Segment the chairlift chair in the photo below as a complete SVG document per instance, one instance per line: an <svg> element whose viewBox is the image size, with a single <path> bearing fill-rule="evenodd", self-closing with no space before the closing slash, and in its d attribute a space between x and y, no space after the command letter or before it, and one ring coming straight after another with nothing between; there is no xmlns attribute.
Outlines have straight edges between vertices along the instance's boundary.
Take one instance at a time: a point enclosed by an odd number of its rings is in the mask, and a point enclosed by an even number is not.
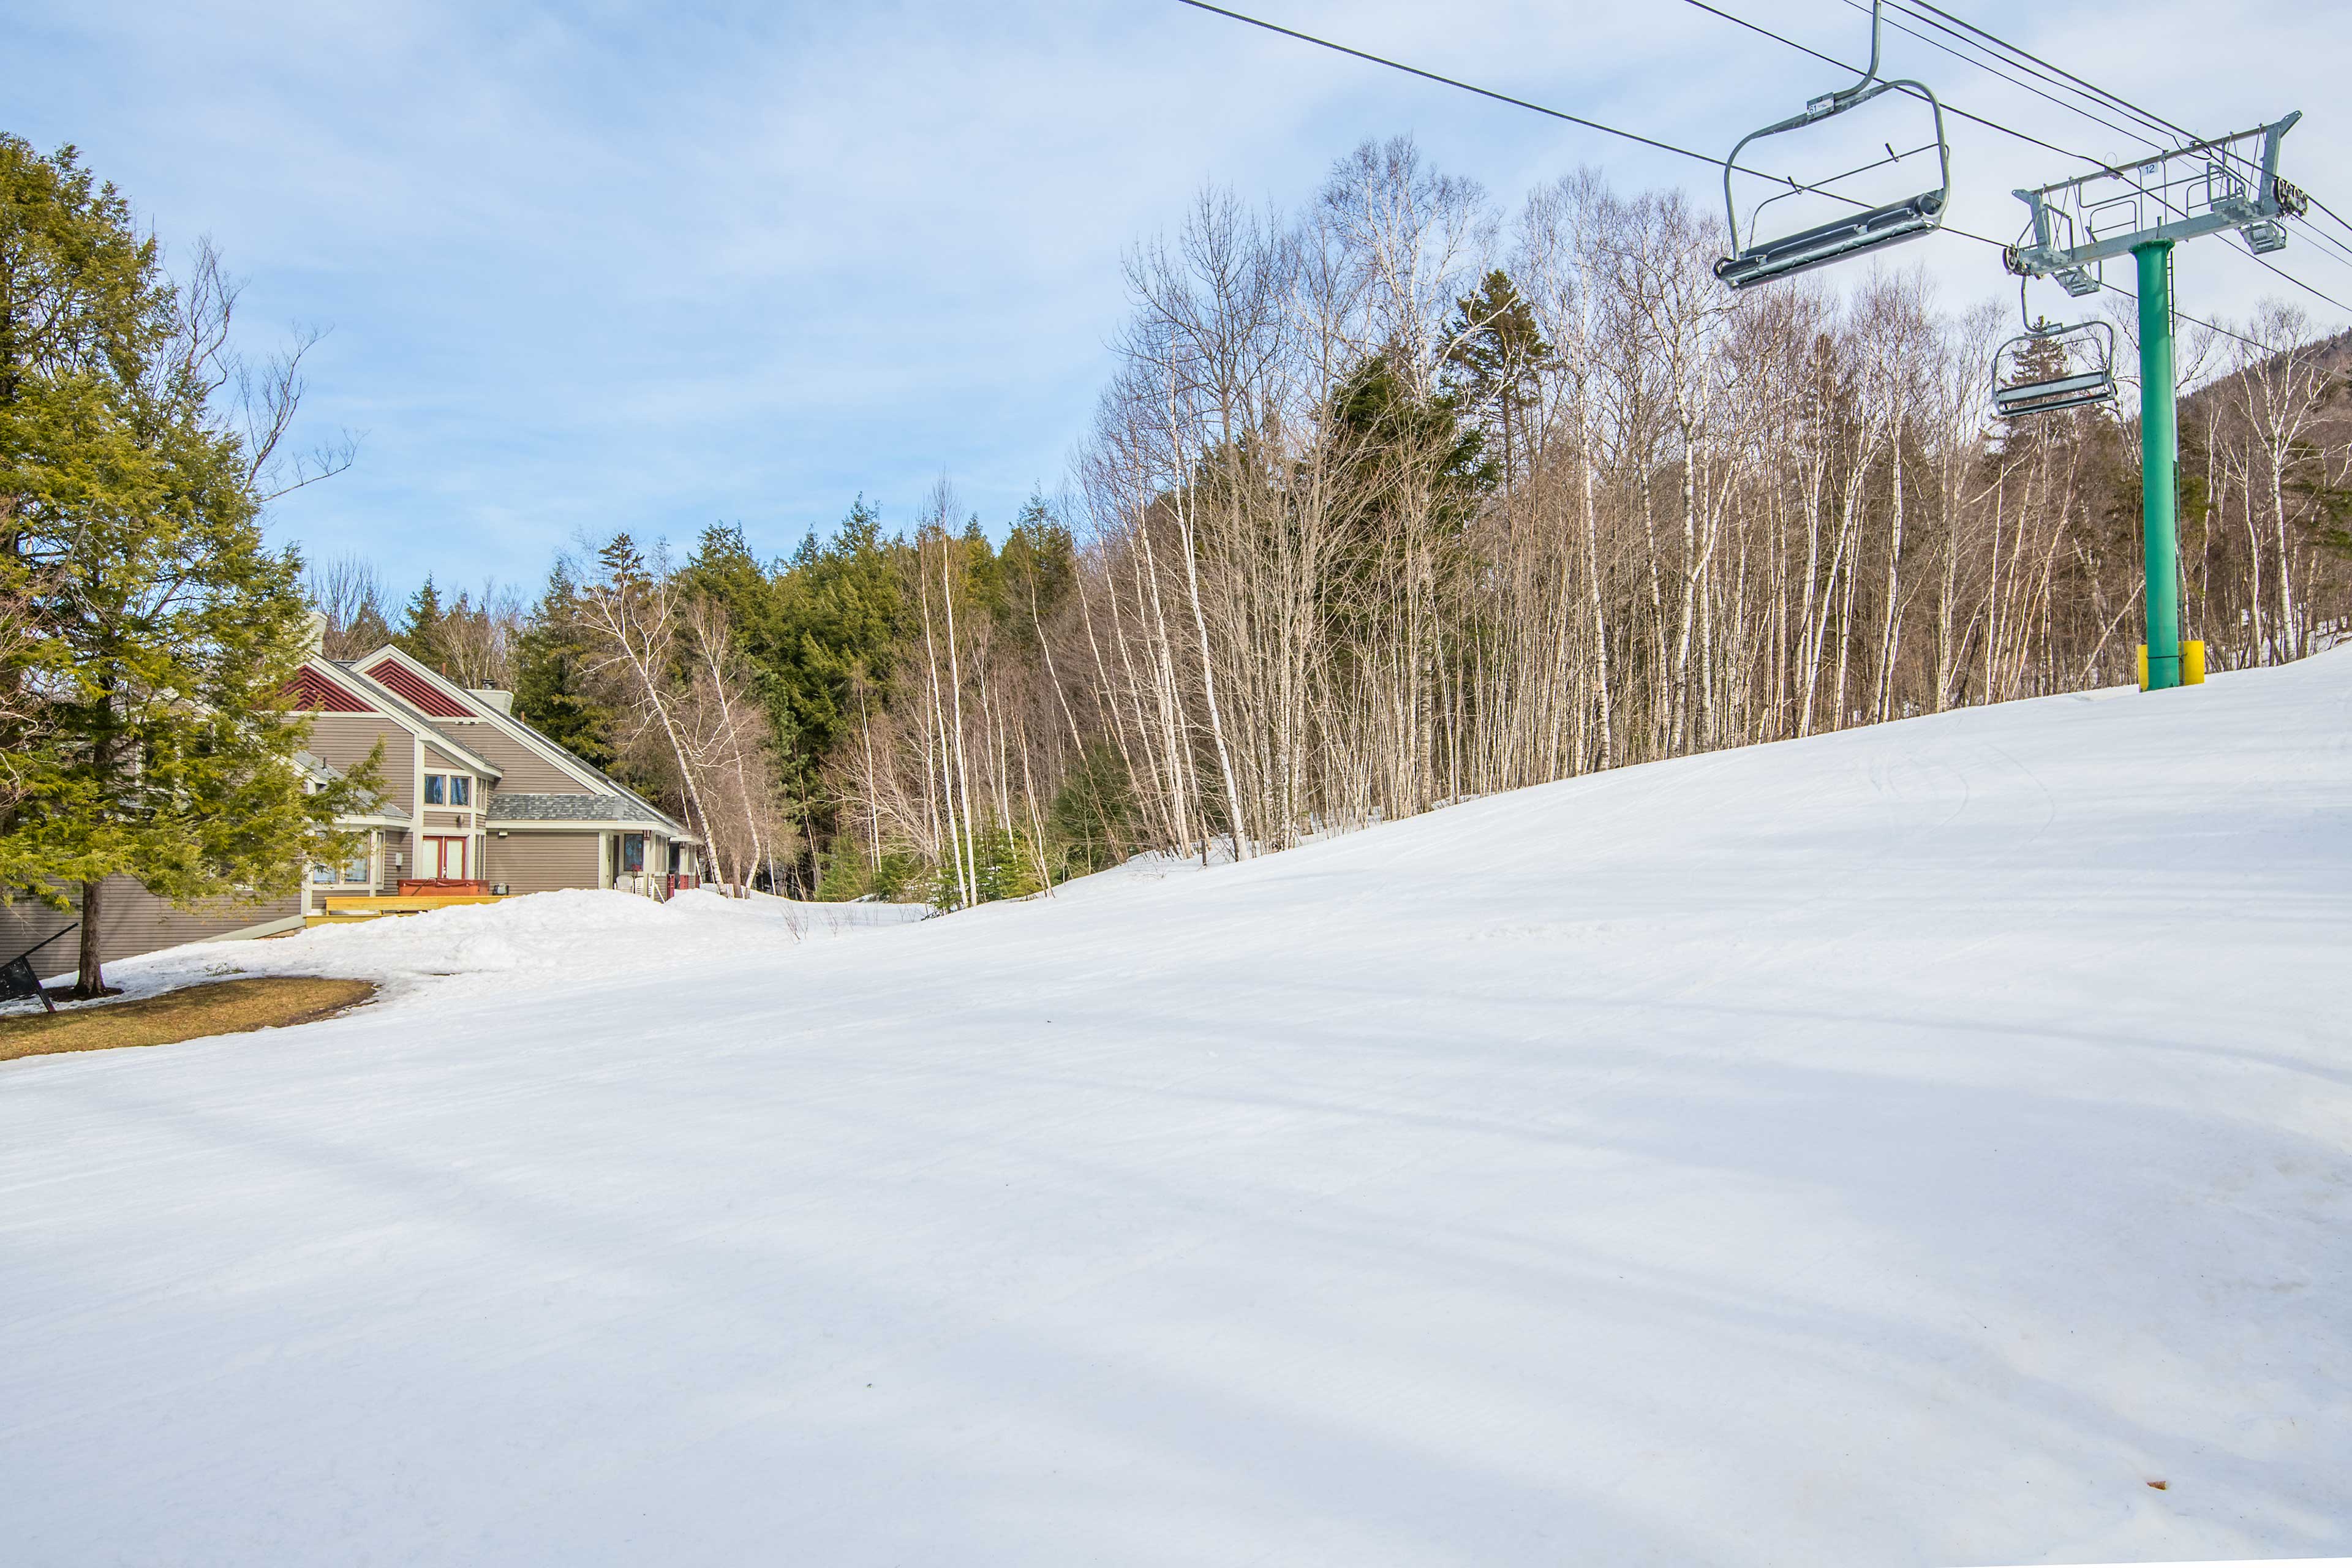
<svg viewBox="0 0 2352 1568"><path fill-rule="evenodd" d="M1734 253L1714 264L1716 276L1735 291L1821 267L1934 232L1943 222L1950 194L1950 155L1940 104L1926 84L1911 79L1879 80L1881 3L1873 0L1871 62L1859 83L1810 100L1801 112L1744 136L1726 161L1724 180L1727 222ZM1754 237L1759 219L1774 202L1808 193L1836 195L1823 188L1835 181L1882 164L1867 164L1810 186L1775 176L1790 187L1764 200L1750 216L1744 243L1731 184L1741 153L1753 142L1821 122L1853 110L1889 90L1909 89L1925 100L1932 112L1940 184L1933 189L1888 205L1873 207L1761 243ZM1926 146L1898 155L1889 143L1887 163L1927 150Z"/></svg>
<svg viewBox="0 0 2352 1568"><path fill-rule="evenodd" d="M2056 412L2116 399L2117 386L2114 373L2116 336L2112 322L2092 320L2070 325L2040 321L2030 324L2025 333L2004 343L1993 357L1992 401L1995 412L2003 418ZM2051 345L2065 368L2058 374L2050 374L2045 364L2034 364L2029 355L2035 345Z"/></svg>

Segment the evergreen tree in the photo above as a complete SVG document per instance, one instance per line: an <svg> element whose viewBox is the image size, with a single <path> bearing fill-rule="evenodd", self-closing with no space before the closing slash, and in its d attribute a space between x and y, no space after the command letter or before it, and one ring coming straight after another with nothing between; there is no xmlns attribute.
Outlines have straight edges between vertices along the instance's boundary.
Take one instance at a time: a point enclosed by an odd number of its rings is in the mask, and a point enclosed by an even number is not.
<svg viewBox="0 0 2352 1568"><path fill-rule="evenodd" d="M428 574L407 605L403 626L393 639L401 649L418 661L446 675L448 662L447 616L432 576Z"/></svg>
<svg viewBox="0 0 2352 1568"><path fill-rule="evenodd" d="M362 606L344 633L344 643L355 650L373 651L394 640L392 630L380 611L373 605ZM352 657L362 657L356 651Z"/></svg>
<svg viewBox="0 0 2352 1568"><path fill-rule="evenodd" d="M705 529L696 552L680 573L681 584L689 593L707 597L724 606L736 637L749 647L759 647L772 639L775 612L773 583L749 547L739 524L714 524Z"/></svg>
<svg viewBox="0 0 2352 1568"><path fill-rule="evenodd" d="M219 358L226 305L189 305L163 275L155 241L141 235L124 198L83 171L72 148L43 159L21 140L0 135L0 596L25 605L30 636L5 653L0 683L26 715L0 741L15 772L16 797L0 818L0 888L60 905L75 885L82 895L79 992L100 994L105 879L123 874L173 903L242 894L266 897L297 883L305 859L339 858L347 846L331 824L373 785L372 768L314 793L294 760L305 726L289 710L289 683L308 647L296 559L265 548L251 452L210 397L227 377Z"/></svg>
<svg viewBox="0 0 2352 1568"><path fill-rule="evenodd" d="M1457 313L1448 324L1445 371L1465 410L1483 422L1498 439L1502 451L1501 478L1513 479L1529 457L1528 436L1543 370L1549 364L1553 350L1543 339L1534 311L1504 270L1491 270L1476 291L1457 300Z"/></svg>
<svg viewBox="0 0 2352 1568"><path fill-rule="evenodd" d="M1079 756L1053 799L1046 824L1063 878L1107 869L1135 853L1146 837L1137 826L1132 786L1125 762L1111 742L1097 739Z"/></svg>
<svg viewBox="0 0 2352 1568"><path fill-rule="evenodd" d="M881 538L879 513L860 497L832 539L821 544L813 533L805 539L775 584L775 622L765 638L746 640L751 656L769 671L772 714L786 752L785 785L795 800L814 796L817 770L859 718L856 682L863 682L871 710L883 711L893 697L890 683L898 651L911 635L912 623L900 557L905 547Z"/></svg>
<svg viewBox="0 0 2352 1568"><path fill-rule="evenodd" d="M559 560L527 626L516 642L514 713L590 763L604 768L614 761L611 734L615 711L587 676L589 648L576 616L576 587L563 563Z"/></svg>
<svg viewBox="0 0 2352 1568"><path fill-rule="evenodd" d="M599 550L597 559L609 583L617 589L642 584L647 578L646 564L631 534L625 531L618 532Z"/></svg>
<svg viewBox="0 0 2352 1568"><path fill-rule="evenodd" d="M1041 626L1050 622L1074 587L1077 573L1076 545L1072 535L1041 496L1033 495L1008 532L1004 547L997 552L995 569L999 590L996 612L1000 625L1025 646L1034 645Z"/></svg>

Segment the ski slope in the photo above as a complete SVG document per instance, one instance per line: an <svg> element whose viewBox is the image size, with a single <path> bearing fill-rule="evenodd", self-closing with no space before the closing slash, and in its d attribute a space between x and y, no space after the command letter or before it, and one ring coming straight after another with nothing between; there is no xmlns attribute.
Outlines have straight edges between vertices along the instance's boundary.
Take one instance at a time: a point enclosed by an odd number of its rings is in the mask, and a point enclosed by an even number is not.
<svg viewBox="0 0 2352 1568"><path fill-rule="evenodd" d="M2046 700L1629 770L1495 798L1233 868L1116 873L1036 900L892 928L788 929L806 909L569 895L149 961L387 975L384 1003L306 1028L0 1067L0 1558L19 1564L1957 1564L2352 1554L2352 651L2171 693Z"/></svg>

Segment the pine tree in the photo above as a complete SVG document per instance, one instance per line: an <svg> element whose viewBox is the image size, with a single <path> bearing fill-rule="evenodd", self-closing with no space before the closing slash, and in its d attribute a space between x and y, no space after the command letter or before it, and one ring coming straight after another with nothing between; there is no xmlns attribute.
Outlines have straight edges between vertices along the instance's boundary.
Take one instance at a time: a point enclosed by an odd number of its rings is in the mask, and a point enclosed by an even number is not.
<svg viewBox="0 0 2352 1568"><path fill-rule="evenodd" d="M354 650L350 657L358 658L373 652L394 639L393 632L378 609L373 605L363 605L344 631L343 639L345 645Z"/></svg>
<svg viewBox="0 0 2352 1568"><path fill-rule="evenodd" d="M604 767L614 762L612 736L614 710L588 675L589 647L577 618L576 586L560 561L515 647L514 713L594 766Z"/></svg>
<svg viewBox="0 0 2352 1568"><path fill-rule="evenodd" d="M771 673L770 694L779 737L788 749L787 788L796 799L814 794L817 770L850 728L857 709L856 683L864 681L869 708L880 711L894 697L890 680L910 627L907 586L900 564L903 547L881 538L879 513L860 497L829 542L820 544L813 532L803 542L775 585L775 626L769 638L746 644L751 655Z"/></svg>
<svg viewBox="0 0 2352 1568"><path fill-rule="evenodd" d="M23 605L31 635L5 653L0 685L26 713L0 741L15 773L15 798L0 816L0 888L60 905L75 885L82 895L79 993L100 994L105 879L122 874L176 904L237 894L261 898L297 883L305 859L338 858L347 846L331 823L373 786L372 768L314 793L295 761L306 727L289 709L290 679L308 648L296 559L264 546L252 453L210 399L222 382L227 299L191 304L163 276L156 242L141 235L124 198L83 171L72 148L44 160L21 140L0 136L0 595Z"/></svg>
<svg viewBox="0 0 2352 1568"><path fill-rule="evenodd" d="M433 578L429 574L406 605L403 626L393 640L402 650L418 661L446 675L448 659L446 615Z"/></svg>
<svg viewBox="0 0 2352 1568"><path fill-rule="evenodd" d="M1467 411L1488 425L1502 447L1502 479L1512 479L1528 457L1527 431L1537 397L1540 374L1551 361L1552 349L1543 339L1532 308L1504 270L1491 270L1476 291L1457 300L1457 313L1447 327L1446 373Z"/></svg>
<svg viewBox="0 0 2352 1568"><path fill-rule="evenodd" d="M995 574L1000 591L995 607L999 625L1023 645L1034 645L1072 590L1076 579L1076 556L1074 537L1042 496L1032 495L1009 531L1004 545L996 556Z"/></svg>
<svg viewBox="0 0 2352 1568"><path fill-rule="evenodd" d="M714 524L704 530L696 553L681 572L681 584L689 594L712 599L725 607L734 635L748 647L760 647L773 640L775 614L773 584L750 549L740 525Z"/></svg>

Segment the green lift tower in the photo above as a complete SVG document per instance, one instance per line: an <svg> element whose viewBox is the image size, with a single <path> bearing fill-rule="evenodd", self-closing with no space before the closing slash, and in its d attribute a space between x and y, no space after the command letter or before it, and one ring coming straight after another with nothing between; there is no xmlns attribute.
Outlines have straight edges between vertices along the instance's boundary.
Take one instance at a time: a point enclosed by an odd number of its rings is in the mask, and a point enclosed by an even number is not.
<svg viewBox="0 0 2352 1568"><path fill-rule="evenodd" d="M2008 265L2018 276L2053 278L2075 298L2099 291L2104 262L2130 254L2136 262L2140 373L2146 627L2144 687L2152 690L2179 686L2184 679L2178 551L2177 425L2171 255L2179 241L2233 229L2257 257L2284 248L2287 239L2284 218L2305 212L2308 198L2277 174L2281 140L2301 116L2298 110L2269 125L2158 153L2142 163L2109 168L2036 190L2016 192L2031 212L2026 235L2007 251Z"/></svg>

